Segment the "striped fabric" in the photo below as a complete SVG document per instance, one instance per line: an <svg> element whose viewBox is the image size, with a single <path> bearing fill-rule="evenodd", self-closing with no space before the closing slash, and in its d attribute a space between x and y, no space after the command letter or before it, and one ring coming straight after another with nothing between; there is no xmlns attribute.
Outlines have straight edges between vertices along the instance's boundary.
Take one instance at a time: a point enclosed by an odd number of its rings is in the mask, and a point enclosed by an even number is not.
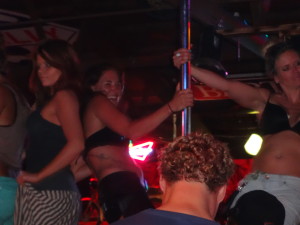
<svg viewBox="0 0 300 225"><path fill-rule="evenodd" d="M22 185L18 187L16 202L14 218L14 225L78 225L78 222L80 214L80 195L76 192L56 190L47 190L39 191L35 189L29 184Z"/></svg>

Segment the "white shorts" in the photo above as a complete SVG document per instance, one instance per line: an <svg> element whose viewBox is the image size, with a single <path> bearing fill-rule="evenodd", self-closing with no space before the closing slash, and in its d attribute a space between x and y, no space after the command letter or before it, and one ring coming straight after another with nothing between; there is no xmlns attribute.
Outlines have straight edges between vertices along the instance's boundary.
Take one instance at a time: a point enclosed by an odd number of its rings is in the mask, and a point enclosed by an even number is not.
<svg viewBox="0 0 300 225"><path fill-rule="evenodd" d="M269 174L258 171L247 175L244 179L240 181L238 188L240 190L234 199L230 207L233 208L240 197L248 192L256 190L262 190L267 192L271 194L277 198L281 202L285 209L285 220L284 225L300 225L300 178L296 177L283 175Z"/></svg>

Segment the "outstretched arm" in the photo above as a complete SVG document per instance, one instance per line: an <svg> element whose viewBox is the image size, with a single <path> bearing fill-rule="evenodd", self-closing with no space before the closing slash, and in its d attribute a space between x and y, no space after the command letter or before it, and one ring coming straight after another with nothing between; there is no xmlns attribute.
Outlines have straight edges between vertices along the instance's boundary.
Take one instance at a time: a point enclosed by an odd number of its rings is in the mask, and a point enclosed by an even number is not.
<svg viewBox="0 0 300 225"><path fill-rule="evenodd" d="M209 70L196 67L192 65L191 68L191 73L194 78L201 82L202 82L208 86L221 90L227 93L229 97L235 101L239 104L245 107L260 111L260 113L263 109L266 101L268 97L269 93L266 89L257 88L238 81L232 81L228 80ZM182 67L180 66L185 63L191 59L191 53L186 49L182 48L174 52L173 59L174 65L178 68Z"/></svg>
<svg viewBox="0 0 300 225"><path fill-rule="evenodd" d="M150 132L157 127L167 118L174 112L180 111L186 107L193 105L193 95L190 89L185 90L177 91L171 101L166 104L154 112L149 115L137 120L132 121L124 114L119 111L106 97L102 96L98 96L91 102L93 110L96 116L100 121L111 129L120 134L134 140Z"/></svg>

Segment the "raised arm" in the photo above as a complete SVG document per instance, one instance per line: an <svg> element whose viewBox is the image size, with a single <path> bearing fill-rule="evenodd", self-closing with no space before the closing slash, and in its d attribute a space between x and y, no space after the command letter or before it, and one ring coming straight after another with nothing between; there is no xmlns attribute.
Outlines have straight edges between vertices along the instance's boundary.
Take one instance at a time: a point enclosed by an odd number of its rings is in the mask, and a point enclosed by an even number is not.
<svg viewBox="0 0 300 225"><path fill-rule="evenodd" d="M191 73L194 78L201 82L202 82L208 86L221 90L227 93L229 97L235 101L239 104L245 107L260 111L260 113L263 109L269 94L269 90L254 87L238 81L234 81L228 80L213 72L209 70L200 68L195 66L191 65ZM173 60L174 64L177 68L180 68L182 64L186 63L187 61L191 59L191 53L186 49L180 49L175 51L173 56Z"/></svg>
<svg viewBox="0 0 300 225"><path fill-rule="evenodd" d="M102 123L121 135L134 140L150 132L158 126L167 118L174 112L180 111L186 107L193 105L193 95L191 89L177 91L172 100L154 112L149 115L137 120L132 121L124 114L119 111L108 99L103 96L97 96L91 104L96 116Z"/></svg>
<svg viewBox="0 0 300 225"><path fill-rule="evenodd" d="M72 161L76 159L84 148L84 140L82 128L79 113L79 104L75 95L72 91L63 90L58 92L53 99L55 111L59 122L62 128L67 141L65 145L58 155L45 167L37 174L32 174L24 172L23 173L22 177L18 179L20 183L25 182L38 182L46 177L51 175L65 167L70 165Z"/></svg>

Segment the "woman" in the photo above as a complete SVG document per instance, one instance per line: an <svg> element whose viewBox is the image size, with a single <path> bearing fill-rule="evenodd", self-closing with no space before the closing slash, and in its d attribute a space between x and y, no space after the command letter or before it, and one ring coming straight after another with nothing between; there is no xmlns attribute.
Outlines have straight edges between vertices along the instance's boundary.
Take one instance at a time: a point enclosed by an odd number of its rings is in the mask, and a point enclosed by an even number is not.
<svg viewBox="0 0 300 225"><path fill-rule="evenodd" d="M275 196L274 204L281 205L276 208L283 216L280 220L284 220L284 224L300 224L300 151L299 147L300 143L300 127L299 123L300 117L300 59L299 52L292 46L286 43L279 43L269 48L266 53L266 71L280 87L280 92L274 93L266 89L253 87L237 81L229 81L210 71L192 66L191 71L193 77L211 87L219 89L227 93L231 98L244 107L250 108L259 112L260 125L262 130L264 139L262 147L258 155L254 158L252 172L241 183L239 187L240 191L234 200L231 207L235 206L241 215L236 215L238 222L243 220L247 217L256 217L252 213L254 209L248 209L246 213L239 205L244 205L243 200L239 201L240 197L254 194L259 190L259 197L262 190L266 199ZM185 49L176 50L173 57L174 65L178 68L184 63L191 59L191 55L189 51ZM262 217L263 212L256 212Z"/></svg>
<svg viewBox="0 0 300 225"><path fill-rule="evenodd" d="M106 220L110 223L123 217L127 217L147 208L152 207L141 181L142 173L140 169L129 156L128 151L128 139L134 140L148 133L154 129L174 112L179 111L188 106L192 106L193 102L193 96L191 90L185 90L177 92L173 99L167 104L148 116L134 121L131 120L118 109L123 91L123 87L122 72L110 65L98 65L89 70L86 77L87 84L95 94L90 100L86 108L84 115L84 130L86 138L85 158L88 164L96 175L99 181L99 201L102 206Z"/></svg>
<svg viewBox="0 0 300 225"><path fill-rule="evenodd" d="M17 203L15 215L15 224L47 225L52 224L77 225L78 221L80 205L80 198L73 175L69 167L71 162L79 156L84 147L84 140L79 113L79 104L77 95L80 89L79 72L78 66L79 61L75 52L69 44L62 40L49 40L40 44L37 50L36 61L36 69L31 81L32 83L32 88L35 92L37 97L37 108L30 116L27 122L28 136L28 140L29 144L26 150L26 156L24 170L17 178L20 185L17 196Z"/></svg>

